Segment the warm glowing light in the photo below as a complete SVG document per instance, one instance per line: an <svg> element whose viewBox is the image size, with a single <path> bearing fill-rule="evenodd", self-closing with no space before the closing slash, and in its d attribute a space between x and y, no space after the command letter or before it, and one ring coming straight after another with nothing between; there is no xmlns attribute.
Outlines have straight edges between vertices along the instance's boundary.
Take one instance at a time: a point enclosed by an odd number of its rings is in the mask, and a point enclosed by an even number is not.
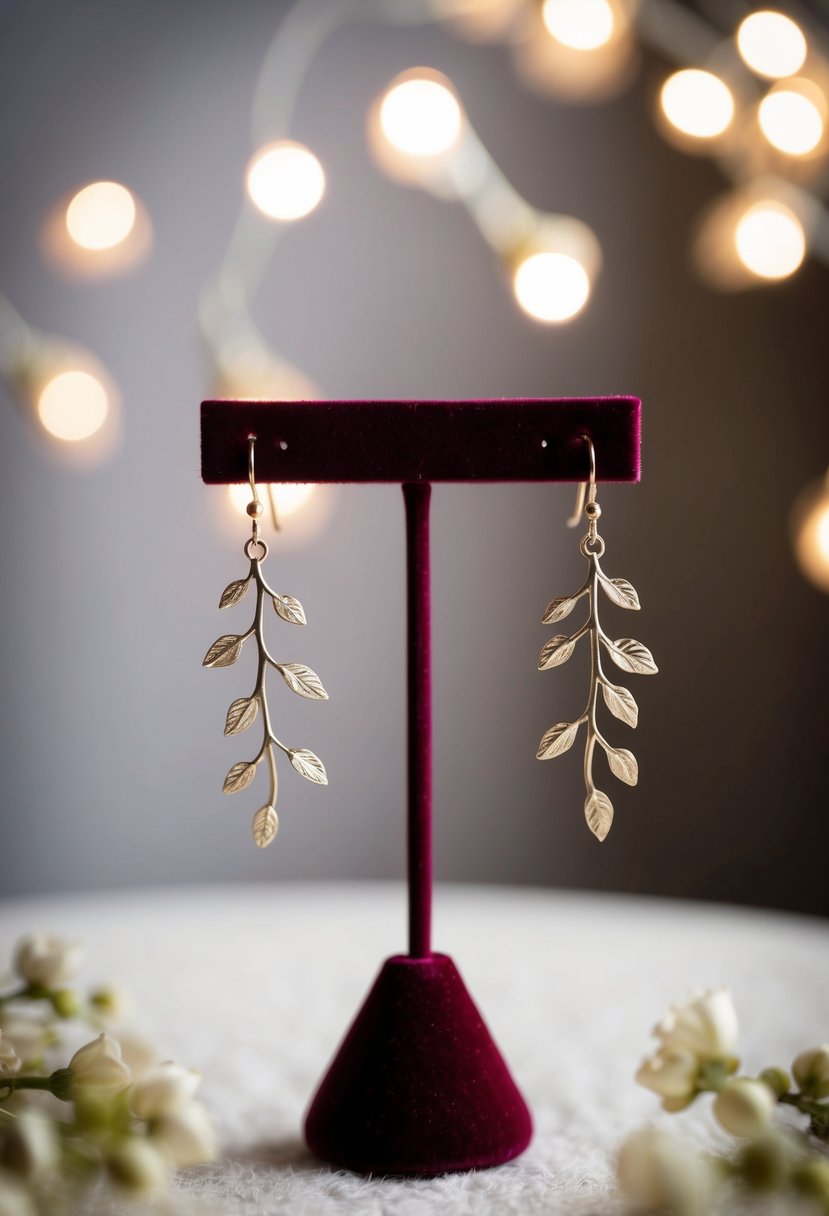
<svg viewBox="0 0 829 1216"><path fill-rule="evenodd" d="M87 439L99 431L107 417L109 406L108 394L103 384L91 373L80 370L67 370L54 375L43 387L37 399L37 410L40 421L46 430L58 439L71 442Z"/></svg>
<svg viewBox="0 0 829 1216"><path fill-rule="evenodd" d="M806 57L807 47L805 36L795 21L780 12L769 10L761 10L751 14L744 19L737 31L737 44L739 52L745 63L760 75L774 79L793 75L799 71Z"/></svg>
<svg viewBox="0 0 829 1216"><path fill-rule="evenodd" d="M324 171L316 156L304 145L291 141L282 141L262 148L250 162L247 173L247 189L250 197L259 210L270 218L286 221L296 220L309 214L320 203L325 187Z"/></svg>
<svg viewBox="0 0 829 1216"><path fill-rule="evenodd" d="M587 51L594 50L606 44L614 33L614 12L608 0L545 0L542 11L543 21L550 35L564 45L573 49Z"/></svg>
<svg viewBox="0 0 829 1216"><path fill-rule="evenodd" d="M67 206L65 220L68 233L76 244L87 250L105 250L114 248L127 238L133 230L136 219L136 207L134 198L127 188L113 181L98 181L86 186L75 194Z"/></svg>
<svg viewBox="0 0 829 1216"><path fill-rule="evenodd" d="M697 138L713 138L723 133L731 122L734 114L734 102L730 91L723 81L712 73L697 69L683 69L671 75L665 82L662 88L660 98L662 109L669 122L682 133Z"/></svg>
<svg viewBox="0 0 829 1216"><path fill-rule="evenodd" d="M737 223L734 234L737 253L744 266L759 277L772 280L783 279L793 274L802 264L806 250L806 241L803 226L794 212L782 204L771 200L754 204L746 210Z"/></svg>
<svg viewBox="0 0 829 1216"><path fill-rule="evenodd" d="M295 514L307 503L314 493L316 486L310 483L279 483L269 486L259 487L260 496L265 507L265 519L268 519L268 488L273 495L276 511L277 520L281 522L285 518ZM250 486L246 484L228 486L229 498L239 514L245 516L247 506L251 500Z"/></svg>
<svg viewBox="0 0 829 1216"><path fill-rule="evenodd" d="M421 158L438 156L449 151L458 140L462 124L462 110L451 88L437 79L414 76L392 85L383 99L379 113L380 126L384 136L395 149L409 156Z"/></svg>
<svg viewBox="0 0 829 1216"><path fill-rule="evenodd" d="M796 504L793 515L795 555L802 572L819 588L829 592L829 481L825 480L808 486Z"/></svg>
<svg viewBox="0 0 829 1216"><path fill-rule="evenodd" d="M760 126L766 138L774 147L788 154L797 156L806 155L814 150L822 140L824 132L824 119L816 103L803 93L792 88L773 89L760 103L758 114Z"/></svg>
<svg viewBox="0 0 829 1216"><path fill-rule="evenodd" d="M518 266L514 274L513 287L518 302L524 311L536 319L547 322L563 322L575 316L584 306L590 293L590 283L587 273L581 263L574 258L564 254L552 252L540 252L527 257Z"/></svg>

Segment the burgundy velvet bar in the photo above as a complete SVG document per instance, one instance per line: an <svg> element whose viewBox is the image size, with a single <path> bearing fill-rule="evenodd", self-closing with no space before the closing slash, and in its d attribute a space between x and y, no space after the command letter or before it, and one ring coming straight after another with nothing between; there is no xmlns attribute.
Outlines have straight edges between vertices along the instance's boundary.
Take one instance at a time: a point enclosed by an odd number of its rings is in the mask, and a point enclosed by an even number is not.
<svg viewBox="0 0 829 1216"><path fill-rule="evenodd" d="M603 482L639 480L640 400L632 395L589 398L531 398L452 401L204 401L201 408L202 475L206 484L246 482L248 435L256 434L256 471L261 482L516 482L577 481L586 479L584 433L589 435L595 446L598 479Z"/></svg>
<svg viewBox="0 0 829 1216"><path fill-rule="evenodd" d="M406 515L407 543L407 659L409 696L408 715L408 877L409 899L409 955L414 958L426 958L431 952L432 851L432 747L429 511L431 486L423 483L408 483L403 486Z"/></svg>

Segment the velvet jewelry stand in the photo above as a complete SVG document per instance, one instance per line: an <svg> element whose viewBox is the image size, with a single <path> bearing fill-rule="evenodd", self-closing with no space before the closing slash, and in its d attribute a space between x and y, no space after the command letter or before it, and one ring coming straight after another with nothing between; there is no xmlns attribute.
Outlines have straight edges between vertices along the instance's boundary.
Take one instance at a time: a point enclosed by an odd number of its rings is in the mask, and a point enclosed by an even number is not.
<svg viewBox="0 0 829 1216"><path fill-rule="evenodd" d="M521 1154L532 1137L531 1115L451 958L431 950L432 843L431 839L432 761L430 635L429 506L432 481L585 481L589 465L585 435L593 441L599 480L634 481L639 478L640 402L634 397L592 398L455 401L381 401L287 402L209 401L202 403L202 476L207 484L247 482L248 438L256 436L256 475L261 482L400 482L405 500L407 552L409 952L386 960L314 1096L305 1120L306 1141L316 1155L335 1165L366 1174L425 1176L499 1165Z"/></svg>

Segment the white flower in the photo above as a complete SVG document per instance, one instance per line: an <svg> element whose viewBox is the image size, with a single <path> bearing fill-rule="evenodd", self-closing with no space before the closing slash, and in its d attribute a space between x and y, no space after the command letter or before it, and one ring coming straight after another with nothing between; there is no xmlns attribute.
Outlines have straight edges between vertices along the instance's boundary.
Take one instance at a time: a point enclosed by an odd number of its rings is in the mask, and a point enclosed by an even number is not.
<svg viewBox="0 0 829 1216"><path fill-rule="evenodd" d="M766 1128L770 1121L776 1102L774 1094L763 1082L750 1078L736 1078L728 1081L715 1099L713 1107L714 1115L725 1130L738 1137L749 1138L756 1136Z"/></svg>
<svg viewBox="0 0 829 1216"><path fill-rule="evenodd" d="M152 1134L167 1150L178 1167L190 1166L211 1160L216 1154L216 1140L213 1125L205 1108L199 1102L191 1101L177 1110L153 1123Z"/></svg>
<svg viewBox="0 0 829 1216"><path fill-rule="evenodd" d="M644 1060L636 1075L637 1082L661 1096L663 1108L672 1111L678 1111L688 1105L697 1092L697 1083L699 1071L699 1063L697 1057L689 1051L663 1048L651 1057Z"/></svg>
<svg viewBox="0 0 829 1216"><path fill-rule="evenodd" d="M38 1216L33 1202L26 1190L7 1174L0 1174L0 1216Z"/></svg>
<svg viewBox="0 0 829 1216"><path fill-rule="evenodd" d="M107 985L94 989L89 995L89 1002L94 1012L101 1018L110 1022L116 1022L122 1019L128 1010L128 1001L123 991L115 985Z"/></svg>
<svg viewBox="0 0 829 1216"><path fill-rule="evenodd" d="M122 1058L130 1068L133 1079L137 1080L145 1075L156 1065L158 1058L158 1053L155 1047L149 1040L133 1034L119 1032L118 1040L122 1051Z"/></svg>
<svg viewBox="0 0 829 1216"><path fill-rule="evenodd" d="M630 1135L622 1146L617 1159L617 1177L621 1190L641 1211L668 1211L674 1216L709 1216L714 1185L714 1177L710 1166L704 1157L699 1156L677 1137L655 1128L644 1128Z"/></svg>
<svg viewBox="0 0 829 1216"><path fill-rule="evenodd" d="M49 1036L49 1028L42 1023L32 1018L24 1017L5 1009L0 1016L0 1027L4 1041L11 1046L23 1062L39 1059L45 1049Z"/></svg>
<svg viewBox="0 0 829 1216"><path fill-rule="evenodd" d="M0 1029L0 1078L12 1075L20 1069L22 1063L16 1052L12 1043L6 1034Z"/></svg>
<svg viewBox="0 0 829 1216"><path fill-rule="evenodd" d="M121 1090L130 1083L131 1077L130 1069L121 1057L120 1043L103 1033L94 1040L80 1048L71 1059L68 1066L72 1073L75 1084L85 1088L92 1088L102 1092L113 1094Z"/></svg>
<svg viewBox="0 0 829 1216"><path fill-rule="evenodd" d="M181 1107L192 1098L200 1082L200 1074L193 1070L186 1069L170 1060L156 1066L132 1087L130 1098L131 1108L138 1118L147 1120L170 1114Z"/></svg>
<svg viewBox="0 0 829 1216"><path fill-rule="evenodd" d="M733 1055L736 1045L738 1030L737 1014L730 994L727 989L723 988L698 995L683 1004L672 1006L668 1013L654 1030L654 1034L661 1040L663 1049L670 1048L691 1052L700 1061L722 1060Z"/></svg>
<svg viewBox="0 0 829 1216"><path fill-rule="evenodd" d="M83 948L80 943L70 942L60 937L44 934L33 934L23 938L18 944L14 960L14 967L18 975L31 984L51 989L65 983L74 976L83 955Z"/></svg>
<svg viewBox="0 0 829 1216"><path fill-rule="evenodd" d="M829 1045L824 1044L818 1047L810 1049L797 1056L792 1065L792 1072L801 1092L811 1097L822 1098L829 1096Z"/></svg>
<svg viewBox="0 0 829 1216"><path fill-rule="evenodd" d="M166 1184L169 1169L167 1157L153 1144L143 1137L134 1136L120 1142L107 1152L106 1163L110 1173L114 1180L126 1188L137 1191L150 1191L159 1189Z"/></svg>
<svg viewBox="0 0 829 1216"><path fill-rule="evenodd" d="M3 1138L0 1159L6 1168L26 1178L31 1178L51 1170L59 1163L59 1143L54 1125L50 1120L30 1111L23 1111L9 1126Z"/></svg>

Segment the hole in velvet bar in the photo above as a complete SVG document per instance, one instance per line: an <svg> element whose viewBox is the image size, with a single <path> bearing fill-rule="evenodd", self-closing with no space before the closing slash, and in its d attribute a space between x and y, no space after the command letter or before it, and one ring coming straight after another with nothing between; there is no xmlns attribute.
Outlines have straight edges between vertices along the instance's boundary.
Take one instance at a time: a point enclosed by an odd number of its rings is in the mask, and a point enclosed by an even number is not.
<svg viewBox="0 0 829 1216"><path fill-rule="evenodd" d="M281 440L278 445L280 450L285 451L288 449L288 444L286 440Z"/></svg>
<svg viewBox="0 0 829 1216"><path fill-rule="evenodd" d="M547 439L542 439L541 442L541 446L544 450L548 447L548 443Z"/></svg>

